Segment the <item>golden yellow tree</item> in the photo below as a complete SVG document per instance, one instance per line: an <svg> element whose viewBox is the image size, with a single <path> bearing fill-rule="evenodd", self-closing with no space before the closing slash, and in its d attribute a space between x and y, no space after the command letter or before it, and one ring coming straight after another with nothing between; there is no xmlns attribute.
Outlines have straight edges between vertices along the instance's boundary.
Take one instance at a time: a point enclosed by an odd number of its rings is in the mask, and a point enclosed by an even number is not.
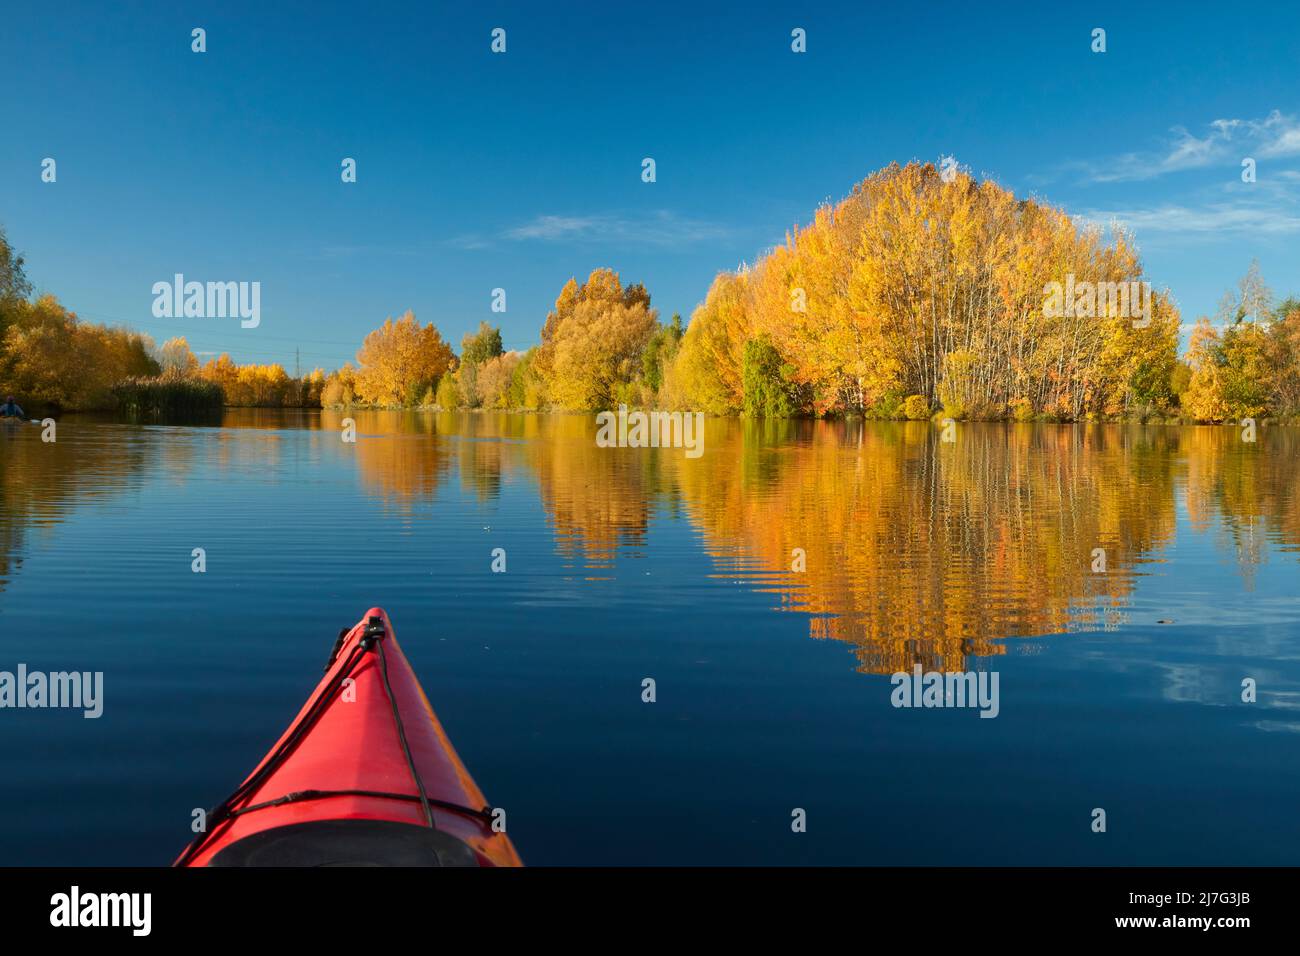
<svg viewBox="0 0 1300 956"><path fill-rule="evenodd" d="M153 343L144 336L128 330L81 322L76 315L63 307L53 295L46 295L31 303L16 303L0 351L0 376L6 389L33 400L52 403L68 409L106 408L112 406L111 387L125 378L157 374L158 366L148 353Z"/></svg>
<svg viewBox="0 0 1300 956"><path fill-rule="evenodd" d="M668 371L664 404L679 408L721 414L737 411L743 406L742 367L743 348L751 333L748 312L745 274L721 273L715 278L704 303L695 310L674 360Z"/></svg>
<svg viewBox="0 0 1300 956"><path fill-rule="evenodd" d="M507 352L488 359L479 366L476 385L483 408L511 408L510 390L515 370L521 359L520 352Z"/></svg>
<svg viewBox="0 0 1300 956"><path fill-rule="evenodd" d="M1227 405L1223 391L1223 378L1218 361L1218 353L1221 343L1219 336L1207 317L1203 316L1197 320L1189 342L1188 362L1192 370L1190 382L1183 398L1183 405L1186 412L1198 420L1216 422L1224 420L1227 414Z"/></svg>
<svg viewBox="0 0 1300 956"><path fill-rule="evenodd" d="M417 404L429 389L436 386L438 379L450 368L454 358L452 350L432 323L421 326L411 311L407 311L399 320L386 319L384 325L368 334L356 356L358 365L355 384L357 398L362 402L379 405Z"/></svg>
<svg viewBox="0 0 1300 956"><path fill-rule="evenodd" d="M565 285L546 321L534 367L543 380L550 400L560 408L577 409L608 408L622 397L640 371L640 355L657 328L657 311L650 307L650 295L639 283L623 287L618 274L609 269L595 269L581 287L572 279Z"/></svg>
<svg viewBox="0 0 1300 956"><path fill-rule="evenodd" d="M862 181L843 202L818 209L808 227L798 228L752 268L717 277L693 318L667 390L673 402L694 395L731 410L744 405L738 360L746 343L763 337L792 371L794 386L810 389L817 412L857 411L899 414L904 398L912 395L911 410L938 403L954 415L1031 417L1035 412L1078 418L1090 413L1167 407L1171 400L1168 380L1176 359L1177 313L1167 295L1156 296L1140 283L1141 267L1131 241L1117 228L1106 242L1099 227L1081 227L1062 212L960 172L947 177L927 163L889 166ZM1068 289L1069 306L1053 310L1045 293L1053 284ZM1138 314L1134 306L1152 303L1152 314Z"/></svg>

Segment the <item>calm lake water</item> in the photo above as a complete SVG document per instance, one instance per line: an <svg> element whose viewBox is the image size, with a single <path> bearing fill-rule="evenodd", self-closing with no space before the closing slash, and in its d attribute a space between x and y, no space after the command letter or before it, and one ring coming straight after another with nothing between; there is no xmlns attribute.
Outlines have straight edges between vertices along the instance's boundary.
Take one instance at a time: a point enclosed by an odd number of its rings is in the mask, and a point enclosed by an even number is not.
<svg viewBox="0 0 1300 956"><path fill-rule="evenodd" d="M88 721L77 711L0 710L0 864L167 864L189 839L190 812L225 797L276 739L315 685L339 628L383 605L439 716L488 799L508 810L510 831L527 864L1165 864L1300 863L1300 430L1266 429L1252 445L1235 428L963 425L951 445L930 424L707 422L704 456L689 461L681 450L598 449L593 416L357 413L357 444L342 443L338 413L228 411L221 427L141 427L69 416L50 445L33 425L0 427L0 669L104 671L104 716ZM984 720L974 708L895 709L889 675L919 662L928 670L997 672L1001 713ZM191 573L191 549L206 549L207 573ZM492 549L506 549L507 573L491 573ZM1093 808L1106 809L1107 833L1091 832ZM657 681L657 703L641 702L643 678ZM807 810L807 833L791 832L793 809ZM1257 681L1258 701L1242 702L1243 679ZM1105 550L1106 573L1093 572L1096 548Z"/></svg>

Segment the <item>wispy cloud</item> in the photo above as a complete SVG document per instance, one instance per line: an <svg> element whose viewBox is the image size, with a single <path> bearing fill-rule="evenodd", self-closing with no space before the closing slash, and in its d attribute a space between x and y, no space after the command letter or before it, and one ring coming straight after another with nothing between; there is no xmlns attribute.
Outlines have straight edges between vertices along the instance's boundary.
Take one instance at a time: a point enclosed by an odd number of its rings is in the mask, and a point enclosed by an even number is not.
<svg viewBox="0 0 1300 956"><path fill-rule="evenodd" d="M504 235L509 239L518 240L537 239L547 241L554 241L578 238L606 229L605 221L600 217L580 217L549 215L542 215L523 225L507 230Z"/></svg>
<svg viewBox="0 0 1300 956"><path fill-rule="evenodd" d="M1271 204L1258 203L1232 204L1219 202L1195 206L1168 204L1144 208L1140 207L1085 211L1078 217L1105 226L1117 222L1139 235L1154 233L1175 233L1185 235L1216 236L1225 234L1286 235L1300 232L1300 215Z"/></svg>
<svg viewBox="0 0 1300 956"><path fill-rule="evenodd" d="M1286 116L1275 110L1259 127L1262 131L1260 155L1269 158L1300 156L1300 124L1294 117Z"/></svg>
<svg viewBox="0 0 1300 956"><path fill-rule="evenodd" d="M1146 153L1134 152L1122 154L1110 160L1083 165L1087 180L1098 183L1149 180L1173 173L1223 164L1235 166L1247 155L1256 159L1273 159L1300 156L1300 118L1275 110L1262 119L1217 119L1209 123L1201 135L1195 135L1182 126L1171 128L1169 139L1159 148Z"/></svg>
<svg viewBox="0 0 1300 956"><path fill-rule="evenodd" d="M734 234L731 228L711 221L680 216L666 209L647 214L631 215L620 214L568 215L545 214L493 234L467 234L447 240L447 244L463 249L483 249L501 242L548 242L636 244L664 247L725 239Z"/></svg>
<svg viewBox="0 0 1300 956"><path fill-rule="evenodd" d="M1162 152L1144 155L1128 154L1092 167L1091 180L1095 183L1148 180L1176 171L1221 166L1230 173L1177 198L1139 204L1126 203L1083 210L1078 217L1104 226L1117 222L1139 236L1155 236L1162 241L1181 240L1196 241L1229 235L1263 239L1300 235L1300 170L1293 161L1284 165L1277 162L1300 158L1300 120L1276 110L1261 119L1222 119L1213 121L1199 137L1179 128ZM1266 171L1263 166L1256 181L1245 183L1236 174L1238 164L1246 157L1272 162Z"/></svg>

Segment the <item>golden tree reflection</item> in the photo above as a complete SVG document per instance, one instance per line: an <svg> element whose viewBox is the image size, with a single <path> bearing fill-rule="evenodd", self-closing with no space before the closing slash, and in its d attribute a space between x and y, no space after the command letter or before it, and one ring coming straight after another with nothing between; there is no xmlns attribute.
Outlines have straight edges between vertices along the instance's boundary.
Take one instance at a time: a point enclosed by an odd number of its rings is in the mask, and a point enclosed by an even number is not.
<svg viewBox="0 0 1300 956"><path fill-rule="evenodd" d="M492 503L511 485L537 497L563 566L589 579L613 577L625 553L647 548L653 523L679 514L692 525L720 580L740 582L784 610L807 615L810 636L849 643L866 672L963 667L969 656L1005 654L1003 639L1112 627L1129 603L1145 564L1162 560L1175 538L1178 516L1233 559L1248 586L1254 569L1273 550L1300 552L1300 497L1297 493L1300 431L1265 427L1252 444L1234 427L960 425L951 444L932 423L706 420L703 457L688 460L681 449L598 448L593 417L584 415L328 411L309 421L257 414L231 417L223 427L181 436L114 425L69 425L57 444L44 444L34 426L9 425L0 437L0 589L16 573L33 527L52 524L100 497L118 493L145 472L188 482L196 447L215 470L239 472L303 454L303 468L322 461L355 468L362 491L408 513L433 497L452 472L472 498ZM305 428L321 430L300 448L285 432ZM345 417L356 419L357 444L340 442Z"/></svg>

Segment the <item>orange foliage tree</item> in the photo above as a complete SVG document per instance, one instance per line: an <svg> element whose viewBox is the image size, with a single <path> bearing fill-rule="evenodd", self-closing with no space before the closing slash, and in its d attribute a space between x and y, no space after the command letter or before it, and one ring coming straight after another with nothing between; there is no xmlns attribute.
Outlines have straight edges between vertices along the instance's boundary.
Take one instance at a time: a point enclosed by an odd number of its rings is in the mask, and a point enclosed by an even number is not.
<svg viewBox="0 0 1300 956"><path fill-rule="evenodd" d="M604 409L631 396L630 387L641 371L641 353L658 328L657 313L650 305L650 295L640 283L623 287L617 273L609 269L595 269L581 286L573 278L565 285L546 320L534 366L552 403L570 409Z"/></svg>
<svg viewBox="0 0 1300 956"><path fill-rule="evenodd" d="M892 165L861 182L843 202L817 210L809 227L797 229L753 267L719 276L693 318L669 378L672 403L710 410L744 407L741 360L746 342L765 337L794 376L789 385L810 389L815 411L897 414L904 396L917 396L913 404L943 405L950 414L995 417L1026 410L1072 418L1144 407L1167 408L1173 401L1169 380L1176 363L1179 316L1167 293L1138 291L1142 270L1129 239L1118 229L1108 245L1097 228L1082 228L1062 212L961 173L946 180L931 164ZM1068 283L1091 296L1059 314L1046 306L1049 283Z"/></svg>
<svg viewBox="0 0 1300 956"><path fill-rule="evenodd" d="M355 377L356 398L361 402L379 405L397 405L418 404L437 384L438 380L452 365L455 354L432 323L421 326L409 309L399 320L386 319L384 325L368 334L356 356L358 365Z"/></svg>

